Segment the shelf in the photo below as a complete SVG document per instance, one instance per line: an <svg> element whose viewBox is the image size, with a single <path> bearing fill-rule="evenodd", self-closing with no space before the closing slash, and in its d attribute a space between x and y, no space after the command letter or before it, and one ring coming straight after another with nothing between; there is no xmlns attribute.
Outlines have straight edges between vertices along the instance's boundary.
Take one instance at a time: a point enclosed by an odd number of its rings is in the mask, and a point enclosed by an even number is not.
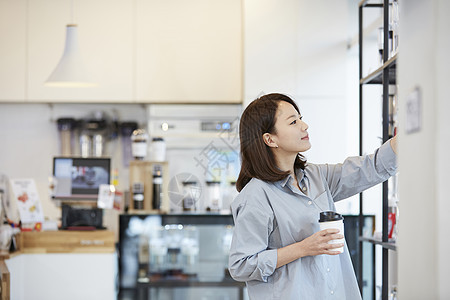
<svg viewBox="0 0 450 300"><path fill-rule="evenodd" d="M203 287L210 288L238 288L238 300L244 300L244 290L246 286L246 283L233 280L231 277L226 276L220 281L200 281L195 275L194 278L188 278L184 279L180 278L169 279L161 278L161 279L149 277L139 278L141 279L140 283L138 278L138 281L136 285L136 295L133 295L133 299L144 300L150 299L150 289L153 288L171 288L169 289L178 288Z"/></svg>
<svg viewBox="0 0 450 300"><path fill-rule="evenodd" d="M211 213L183 213L179 214L175 213L169 213L167 214L148 214L151 216L153 215L161 217L161 224L164 225L171 224L194 225L223 225L227 226L230 225L234 225L233 217L231 214ZM134 213L122 214L120 218L130 218L134 216L144 218L149 215L138 213L132 212Z"/></svg>
<svg viewBox="0 0 450 300"><path fill-rule="evenodd" d="M238 282L230 278L226 277L220 281L201 281L196 278L192 279L155 279L147 278L148 282L137 282L138 287L166 287L170 288L177 287L237 287L241 288L245 287L245 282Z"/></svg>
<svg viewBox="0 0 450 300"><path fill-rule="evenodd" d="M359 7L379 7L379 8L383 7L383 3L369 3L370 0L361 0L359 3Z"/></svg>
<svg viewBox="0 0 450 300"><path fill-rule="evenodd" d="M144 200L143 201L143 209L134 209L132 200L130 203L128 213L147 214L152 214L165 213L170 211L169 196L168 190L169 182L169 166L167 161L155 161L135 160L131 160L129 167L129 182L130 192L134 194L134 184L139 183L143 185ZM162 193L161 206L160 210L155 209L152 207L153 191L153 175L155 166L160 166L162 174Z"/></svg>
<svg viewBox="0 0 450 300"><path fill-rule="evenodd" d="M389 84L395 84L396 82L396 71L397 55L399 54L396 54L392 57L381 66L377 69L369 74L365 77L361 79L360 80L360 84L382 84L382 80L383 70L388 69L389 73Z"/></svg>
<svg viewBox="0 0 450 300"><path fill-rule="evenodd" d="M369 237L359 237L359 240L362 241L368 242L373 244L380 245L384 248L396 251L396 249L397 247L395 242L382 242L381 240Z"/></svg>

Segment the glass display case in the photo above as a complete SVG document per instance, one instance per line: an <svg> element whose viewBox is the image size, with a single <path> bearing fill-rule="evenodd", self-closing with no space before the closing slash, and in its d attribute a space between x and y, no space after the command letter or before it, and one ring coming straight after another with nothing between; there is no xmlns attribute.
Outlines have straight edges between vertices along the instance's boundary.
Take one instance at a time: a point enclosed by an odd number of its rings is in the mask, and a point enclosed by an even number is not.
<svg viewBox="0 0 450 300"><path fill-rule="evenodd" d="M197 214L193 212L183 214L126 214L120 215L119 276L120 291L118 299L122 300L129 299L188 300L192 299L227 300L247 299L245 283L234 281L228 271L228 259L233 230L233 215L214 213ZM345 238L355 270L359 270L359 215L344 215ZM364 236L372 236L375 227L375 216L366 214L363 219L363 230ZM369 266L374 259L374 247L363 247L364 259ZM364 273L362 279L366 286L373 288L374 284L371 280L374 273L374 268Z"/></svg>
<svg viewBox="0 0 450 300"><path fill-rule="evenodd" d="M120 216L119 275L120 294L118 299L228 299L244 299L245 283L237 282L230 277L227 267L233 229L233 220L231 215L210 214L124 214Z"/></svg>

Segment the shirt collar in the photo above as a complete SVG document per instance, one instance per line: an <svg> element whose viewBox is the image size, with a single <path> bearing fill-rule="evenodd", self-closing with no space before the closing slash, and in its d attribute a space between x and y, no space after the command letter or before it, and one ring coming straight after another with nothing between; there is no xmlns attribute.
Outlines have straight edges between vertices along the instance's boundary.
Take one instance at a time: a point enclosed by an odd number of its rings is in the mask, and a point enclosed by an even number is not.
<svg viewBox="0 0 450 300"><path fill-rule="evenodd" d="M297 178L298 182L300 182L305 176L306 178L306 173L304 169L299 168L295 170L295 171ZM291 175L288 175L287 177L279 181L279 183L281 187L285 187L292 179L291 180Z"/></svg>

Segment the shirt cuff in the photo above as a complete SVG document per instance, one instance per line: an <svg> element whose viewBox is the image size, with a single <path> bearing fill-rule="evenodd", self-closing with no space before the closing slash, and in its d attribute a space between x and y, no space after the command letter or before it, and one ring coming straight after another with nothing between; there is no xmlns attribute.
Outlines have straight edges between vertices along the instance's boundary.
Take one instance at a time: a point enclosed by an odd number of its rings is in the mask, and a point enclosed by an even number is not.
<svg viewBox="0 0 450 300"><path fill-rule="evenodd" d="M392 176L396 174L397 170L397 156L393 150L390 144L390 140L387 140L379 149L378 156L378 160L379 158L381 162L386 171Z"/></svg>
<svg viewBox="0 0 450 300"><path fill-rule="evenodd" d="M258 261L262 264L257 266L260 270L261 277L264 282L267 282L268 278L269 277L273 274L276 268L277 262L277 249L270 249L272 250L267 250L262 252L258 254Z"/></svg>

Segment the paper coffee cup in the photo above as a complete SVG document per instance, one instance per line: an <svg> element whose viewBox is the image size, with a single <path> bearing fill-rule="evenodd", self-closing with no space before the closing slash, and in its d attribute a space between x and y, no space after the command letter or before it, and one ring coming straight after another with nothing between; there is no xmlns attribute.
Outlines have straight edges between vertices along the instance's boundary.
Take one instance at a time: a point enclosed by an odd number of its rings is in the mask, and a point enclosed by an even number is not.
<svg viewBox="0 0 450 300"><path fill-rule="evenodd" d="M343 219L342 215L332 211L324 211L326 212L321 212L320 215L319 222L320 230L329 229L338 229L340 234L344 235L344 226ZM328 243L331 244L345 243L345 238L341 238L343 239L337 239L329 241ZM341 248L329 249L332 251L336 251L340 253L344 253L344 247L339 247Z"/></svg>

